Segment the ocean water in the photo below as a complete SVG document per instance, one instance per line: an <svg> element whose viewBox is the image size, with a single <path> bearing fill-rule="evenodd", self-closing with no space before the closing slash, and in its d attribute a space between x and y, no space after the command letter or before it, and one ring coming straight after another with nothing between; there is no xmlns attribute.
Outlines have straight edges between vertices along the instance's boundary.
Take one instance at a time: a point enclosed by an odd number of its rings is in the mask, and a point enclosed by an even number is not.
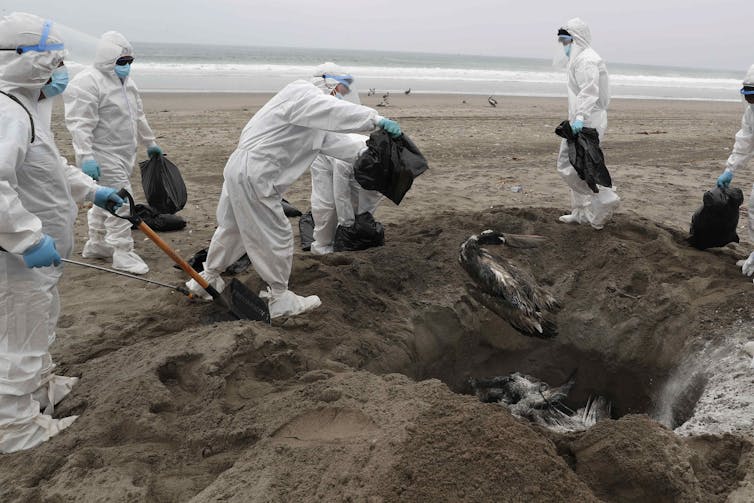
<svg viewBox="0 0 754 503"><path fill-rule="evenodd" d="M373 87L378 93L403 91L409 88L418 93L450 93L492 95L551 96L565 96L565 72L554 69L550 60L537 59L370 51L171 44L133 43L137 59L132 69L133 75L143 91L254 92L275 92L292 80L309 77L314 67L325 61L334 61L348 69L355 76L358 90L364 92ZM738 101L743 71L728 71L619 64L607 62L613 97L680 99L691 100Z"/></svg>

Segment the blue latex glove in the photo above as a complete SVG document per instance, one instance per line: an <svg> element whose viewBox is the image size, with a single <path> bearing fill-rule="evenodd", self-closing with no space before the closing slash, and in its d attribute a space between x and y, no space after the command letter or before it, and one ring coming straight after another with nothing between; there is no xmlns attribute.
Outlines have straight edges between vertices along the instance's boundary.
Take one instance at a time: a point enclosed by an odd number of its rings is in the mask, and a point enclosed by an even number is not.
<svg viewBox="0 0 754 503"><path fill-rule="evenodd" d="M89 159L84 161L81 168L83 172L95 180L99 180L100 176L100 167L97 161L93 159Z"/></svg>
<svg viewBox="0 0 754 503"><path fill-rule="evenodd" d="M571 129L575 135L579 134L582 130L584 126L584 124L583 120L576 119L571 125Z"/></svg>
<svg viewBox="0 0 754 503"><path fill-rule="evenodd" d="M108 211L117 211L125 202L117 193L115 189L108 187L101 187L96 190L94 198L94 203L95 205ZM108 202L112 202L111 208L107 208Z"/></svg>
<svg viewBox="0 0 754 503"><path fill-rule="evenodd" d="M44 267L54 265L60 265L61 261L61 257L56 249L54 238L44 233L42 238L39 242L28 249L23 254L23 259L27 268Z"/></svg>
<svg viewBox="0 0 754 503"><path fill-rule="evenodd" d="M161 156L163 155L163 151L162 150L159 146L155 144L147 148L147 153L149 157L157 156Z"/></svg>
<svg viewBox="0 0 754 503"><path fill-rule="evenodd" d="M717 186L721 188L728 188L733 177L733 173L729 171L725 171L718 177L717 182Z"/></svg>
<svg viewBox="0 0 754 503"><path fill-rule="evenodd" d="M389 133L393 137L399 137L402 133L400 127L397 122L386 118L382 118L378 123L378 127L384 130Z"/></svg>

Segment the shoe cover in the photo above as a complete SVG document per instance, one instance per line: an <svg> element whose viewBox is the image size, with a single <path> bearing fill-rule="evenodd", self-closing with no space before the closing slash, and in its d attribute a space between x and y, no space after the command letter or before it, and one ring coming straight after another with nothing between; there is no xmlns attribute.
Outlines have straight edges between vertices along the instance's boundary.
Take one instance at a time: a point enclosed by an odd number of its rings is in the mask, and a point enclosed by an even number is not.
<svg viewBox="0 0 754 503"><path fill-rule="evenodd" d="M570 214L563 215L559 217L559 221L564 223L571 224L585 224L590 223L587 212L586 212L585 208L581 207L574 206Z"/></svg>
<svg viewBox="0 0 754 503"><path fill-rule="evenodd" d="M579 218L577 215L573 214L567 214L559 217L558 220L561 222L569 224L578 224L579 222Z"/></svg>
<svg viewBox="0 0 754 503"><path fill-rule="evenodd" d="M334 249L332 245L322 245L316 241L311 244L310 253L317 255L326 255L334 252Z"/></svg>
<svg viewBox="0 0 754 503"><path fill-rule="evenodd" d="M742 274L746 276L752 276L754 273L754 252L752 252L747 259L739 261L736 263L742 270Z"/></svg>
<svg viewBox="0 0 754 503"><path fill-rule="evenodd" d="M33 448L53 437L72 424L79 416L72 416L60 419L53 419L50 415L40 414L24 420L22 423L16 423L2 427L0 427L0 453L10 453Z"/></svg>
<svg viewBox="0 0 754 503"><path fill-rule="evenodd" d="M281 294L270 297L269 306L270 317L275 318L283 316L293 316L313 310L321 305L319 297L315 295L304 297L297 295L289 290L287 290Z"/></svg>
<svg viewBox="0 0 754 503"><path fill-rule="evenodd" d="M584 208L588 222L596 229L601 229L605 224L609 222L613 214L620 205L620 198L614 190L609 188L601 187L599 193L592 196L589 207Z"/></svg>
<svg viewBox="0 0 754 503"><path fill-rule="evenodd" d="M61 402L63 398L71 392L73 387L80 379L76 377L71 377L61 376L54 374L49 374L43 381L41 385L32 395L33 399L40 403L40 410L51 416L54 411L54 406Z"/></svg>
<svg viewBox="0 0 754 503"><path fill-rule="evenodd" d="M86 243L82 251L82 258L103 258L108 259L113 256L113 248L103 243L94 241L90 239Z"/></svg>
<svg viewBox="0 0 754 503"><path fill-rule="evenodd" d="M125 251L116 249L113 254L113 268L133 274L143 275L149 272L149 268L145 262L133 251Z"/></svg>
<svg viewBox="0 0 754 503"><path fill-rule="evenodd" d="M196 297L203 300L210 301L212 300L212 296L193 279L191 279L185 284L189 291ZM199 273L209 284L219 292L223 292L225 285L224 280L218 275L213 273L209 273L205 270Z"/></svg>

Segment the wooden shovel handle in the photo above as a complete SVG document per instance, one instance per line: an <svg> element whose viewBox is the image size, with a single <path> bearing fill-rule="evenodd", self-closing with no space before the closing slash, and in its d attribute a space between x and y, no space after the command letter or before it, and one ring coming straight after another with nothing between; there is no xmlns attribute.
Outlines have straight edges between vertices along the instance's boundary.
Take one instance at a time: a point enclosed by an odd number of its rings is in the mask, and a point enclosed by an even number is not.
<svg viewBox="0 0 754 503"><path fill-rule="evenodd" d="M198 273L181 257L157 234L145 223L143 221L139 223L138 228L145 234L182 269L204 289L206 290L210 287L208 282Z"/></svg>

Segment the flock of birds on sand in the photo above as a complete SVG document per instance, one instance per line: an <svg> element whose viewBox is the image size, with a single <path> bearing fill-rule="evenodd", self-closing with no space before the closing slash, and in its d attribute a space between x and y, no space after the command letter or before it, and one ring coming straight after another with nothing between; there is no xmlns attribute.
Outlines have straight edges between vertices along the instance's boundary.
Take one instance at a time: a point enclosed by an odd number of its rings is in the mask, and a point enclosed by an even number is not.
<svg viewBox="0 0 754 503"><path fill-rule="evenodd" d="M379 107L385 107L389 105L390 92L388 91L382 95L382 99L375 105ZM497 106L498 102L493 96L489 96L487 100L489 104L493 107ZM376 88L369 88L367 94L368 98L377 94ZM406 95L409 95L413 89L409 88L402 92ZM467 104L466 100L463 100L462 103Z"/></svg>

